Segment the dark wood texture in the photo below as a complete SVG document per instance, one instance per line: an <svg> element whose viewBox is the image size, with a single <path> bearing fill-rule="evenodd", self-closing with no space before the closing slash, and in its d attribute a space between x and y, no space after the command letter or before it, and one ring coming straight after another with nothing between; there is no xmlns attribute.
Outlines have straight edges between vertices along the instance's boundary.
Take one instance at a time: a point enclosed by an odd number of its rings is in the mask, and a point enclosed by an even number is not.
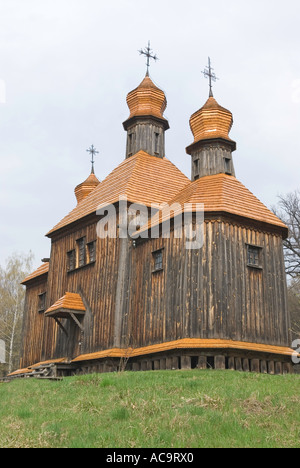
<svg viewBox="0 0 300 468"><path fill-rule="evenodd" d="M132 334L133 343L137 346L189 337L196 338L219 338L289 346L289 324L286 301L286 288L281 237L276 235L218 221L211 222L207 221L205 225L204 242L203 248L198 250L186 250L184 246L185 239L154 239L142 244L132 251L131 286L129 297L129 309L132 322L125 325L123 335ZM262 269L247 267L247 244L262 246ZM152 274L151 252L163 247L163 271Z"/></svg>
<svg viewBox="0 0 300 468"><path fill-rule="evenodd" d="M227 339L284 346L290 346L289 327L286 299L286 284L281 236L275 233L261 231L221 219L206 220L204 224L204 246L197 250L185 250L185 238L175 238L173 230L170 237L137 241L135 246L131 239L97 239L95 262L72 271L67 272L67 252L76 248L76 240L85 237L88 244L96 239L96 231L97 217L96 219L53 238L47 286L46 308L48 308L67 292L80 293L87 311L82 322L83 332L72 319L60 319L65 331L51 318L38 314L38 295L46 289L46 283L37 283L27 289L22 356L22 367L27 366L39 361L64 357L72 358L78 355L115 347L138 347L185 338L206 338ZM261 269L247 266L247 244L262 247ZM163 268L154 272L154 252L162 248ZM172 366L168 360L166 366Z"/></svg>
<svg viewBox="0 0 300 468"><path fill-rule="evenodd" d="M191 180L193 181L201 177L215 174L224 173L235 176L235 171L232 156L232 149L230 145L213 142L212 143L208 143L197 146L191 153L191 161L192 165L191 170Z"/></svg>
<svg viewBox="0 0 300 468"><path fill-rule="evenodd" d="M142 150L153 156L162 158L165 157L165 121L160 122L159 119L140 117L135 119L133 123L128 127L126 127L127 131L126 158L131 156L141 150Z"/></svg>
<svg viewBox="0 0 300 468"><path fill-rule="evenodd" d="M47 275L44 275L27 285L26 291L25 310L23 321L22 341L21 348L20 368L24 368L30 365L41 361L42 355L42 345L44 338L44 334L45 318L43 313L39 313L39 295L47 291Z"/></svg>

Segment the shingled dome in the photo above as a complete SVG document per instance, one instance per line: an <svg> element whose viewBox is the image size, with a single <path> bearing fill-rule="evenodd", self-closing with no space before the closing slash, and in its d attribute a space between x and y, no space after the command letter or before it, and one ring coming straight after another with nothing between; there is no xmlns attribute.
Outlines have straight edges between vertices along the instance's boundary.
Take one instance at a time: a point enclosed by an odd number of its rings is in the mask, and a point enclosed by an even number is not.
<svg viewBox="0 0 300 468"><path fill-rule="evenodd" d="M215 99L211 96L202 108L193 114L190 119L190 127L194 137L194 143L203 140L221 138L229 141L233 141L228 137L233 124L233 117L230 111L220 106Z"/></svg>
<svg viewBox="0 0 300 468"><path fill-rule="evenodd" d="M130 112L130 118L137 116L141 116L150 115L161 119L166 108L167 104L165 93L161 90L154 84L149 76L145 76L144 80L141 83L137 88L130 92L127 96L127 102Z"/></svg>
<svg viewBox="0 0 300 468"><path fill-rule="evenodd" d="M80 184L75 188L75 194L77 201L77 203L79 203L85 198L98 186L100 182L93 172L92 172L86 180Z"/></svg>

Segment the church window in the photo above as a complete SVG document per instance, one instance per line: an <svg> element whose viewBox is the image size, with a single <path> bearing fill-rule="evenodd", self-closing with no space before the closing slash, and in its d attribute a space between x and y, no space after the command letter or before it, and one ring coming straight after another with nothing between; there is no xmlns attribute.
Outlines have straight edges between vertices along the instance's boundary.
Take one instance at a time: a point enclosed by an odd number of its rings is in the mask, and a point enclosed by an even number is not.
<svg viewBox="0 0 300 468"><path fill-rule="evenodd" d="M133 153L133 147L134 135L133 133L129 133L128 136L128 156L131 156Z"/></svg>
<svg viewBox="0 0 300 468"><path fill-rule="evenodd" d="M41 313L45 312L46 293L44 292L40 294L39 295L39 299L38 312Z"/></svg>
<svg viewBox="0 0 300 468"><path fill-rule="evenodd" d="M199 172L199 160L197 159L193 161L194 169L195 174L198 174Z"/></svg>
<svg viewBox="0 0 300 468"><path fill-rule="evenodd" d="M225 162L225 173L229 175L233 174L232 173L231 168L231 159L227 158L224 158Z"/></svg>
<svg viewBox="0 0 300 468"><path fill-rule="evenodd" d="M78 267L81 267L85 265L86 263L86 241L85 237L84 237L77 240L77 249Z"/></svg>
<svg viewBox="0 0 300 468"><path fill-rule="evenodd" d="M76 254L75 250L70 250L72 251L67 252L67 270L70 271L74 270L76 267Z"/></svg>
<svg viewBox="0 0 300 468"><path fill-rule="evenodd" d="M96 261L96 241L94 241L87 244L87 249L88 263L92 263Z"/></svg>
<svg viewBox="0 0 300 468"><path fill-rule="evenodd" d="M155 133L155 153L158 154L159 154L159 135L160 137L159 133Z"/></svg>
<svg viewBox="0 0 300 468"><path fill-rule="evenodd" d="M261 268L261 258L262 248L257 246L249 245L247 245L247 263L249 267L252 267Z"/></svg>
<svg viewBox="0 0 300 468"><path fill-rule="evenodd" d="M162 249L153 252L154 264L154 272L159 271L163 269L163 253Z"/></svg>

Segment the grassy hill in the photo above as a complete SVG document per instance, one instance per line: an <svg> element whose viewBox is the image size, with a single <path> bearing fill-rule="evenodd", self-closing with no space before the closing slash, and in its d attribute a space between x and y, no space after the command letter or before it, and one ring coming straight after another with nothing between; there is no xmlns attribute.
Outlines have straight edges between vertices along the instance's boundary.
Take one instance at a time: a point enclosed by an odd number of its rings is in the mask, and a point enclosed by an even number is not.
<svg viewBox="0 0 300 468"><path fill-rule="evenodd" d="M300 391L300 375L275 376L227 371L175 371L127 372L115 374L97 374L67 378L61 381L52 381L32 379L16 380L9 383L0 383L0 447L20 448L25 447L63 447L148 448L247 447L300 447Z"/></svg>

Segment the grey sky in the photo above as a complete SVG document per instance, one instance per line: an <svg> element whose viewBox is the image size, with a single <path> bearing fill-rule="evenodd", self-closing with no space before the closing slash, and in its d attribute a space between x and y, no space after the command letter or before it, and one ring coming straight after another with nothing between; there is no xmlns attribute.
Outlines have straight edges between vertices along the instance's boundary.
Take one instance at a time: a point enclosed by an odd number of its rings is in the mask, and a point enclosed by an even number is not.
<svg viewBox="0 0 300 468"><path fill-rule="evenodd" d="M220 104L232 111L235 122L230 136L238 143L234 158L237 177L262 201L269 207L276 204L278 193L286 193L299 187L300 161L300 30L300 0L251 0L184 0L109 0L0 0L0 203L1 225L0 264L15 251L27 253L31 249L35 254L35 266L39 266L41 258L50 255L50 241L43 236L76 205L74 187L89 175L90 159L86 149L93 143L101 153L96 157L95 172L102 181L124 158L126 136L121 123L129 116L125 96L142 81L145 73L145 59L136 52L151 40L151 46L160 59L151 66L150 74L154 82L166 93L168 105L165 115L171 124L166 136L166 156L190 177L190 158L184 150L193 140L189 127L189 116L203 105L208 96L208 84L201 73L209 55L219 80L214 87L214 96Z"/></svg>

